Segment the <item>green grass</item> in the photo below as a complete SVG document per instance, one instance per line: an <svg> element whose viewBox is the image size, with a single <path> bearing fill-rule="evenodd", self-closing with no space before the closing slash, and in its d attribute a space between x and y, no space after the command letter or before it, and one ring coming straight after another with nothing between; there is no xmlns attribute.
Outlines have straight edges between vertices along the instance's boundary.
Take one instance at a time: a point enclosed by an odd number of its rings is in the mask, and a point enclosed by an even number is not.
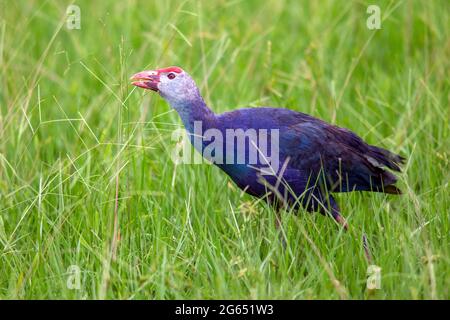
<svg viewBox="0 0 450 320"><path fill-rule="evenodd" d="M81 9L81 30L67 30L64 18L67 1L1 1L0 11L0 299L63 298L166 299L179 298L251 298L448 299L450 295L449 196L449 106L450 6L448 1L199 1L76 1ZM219 169L206 164L174 166L169 156L174 147L170 133L182 124L174 111L157 95L129 86L128 77L139 70L178 64L195 77L208 104L217 112L248 106L270 105L306 112L354 131L370 142L407 156L407 163L398 183L405 193L402 197L364 193L338 195L338 199L352 231L344 233L331 219L302 211L282 217L289 244L283 251L274 224L274 213L269 207L240 192ZM362 232L368 235L376 265L381 267L381 290L366 290L367 266L361 243ZM381 31L366 29L367 5L379 4L383 18ZM80 290L67 288L68 267L76 264L81 270Z"/></svg>

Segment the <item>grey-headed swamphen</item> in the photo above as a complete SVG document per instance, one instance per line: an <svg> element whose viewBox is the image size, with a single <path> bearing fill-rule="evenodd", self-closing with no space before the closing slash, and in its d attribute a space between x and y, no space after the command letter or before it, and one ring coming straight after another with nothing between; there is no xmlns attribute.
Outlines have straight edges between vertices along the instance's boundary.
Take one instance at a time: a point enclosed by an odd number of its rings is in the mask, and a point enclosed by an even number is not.
<svg viewBox="0 0 450 320"><path fill-rule="evenodd" d="M399 171L404 158L382 148L368 144L350 130L332 125L306 114L286 109L263 107L239 109L216 115L205 103L194 80L183 70L177 66L140 72L131 77L133 85L158 92L178 113L196 149L220 168L243 190L253 196L265 199L278 209L285 207L295 209L301 206L310 211L318 211L331 216L346 229L348 224L341 215L339 207L331 194L335 192L368 191L401 194L400 190L394 185L398 179L388 170ZM256 149L260 156L252 158L251 151ZM234 135L231 142L226 139L231 131ZM239 133L245 136L240 141L245 146L239 146ZM264 133L265 142L260 137L257 133ZM194 142L200 136L200 143ZM221 147L222 139L227 141ZM214 141L214 148L210 147Z"/></svg>

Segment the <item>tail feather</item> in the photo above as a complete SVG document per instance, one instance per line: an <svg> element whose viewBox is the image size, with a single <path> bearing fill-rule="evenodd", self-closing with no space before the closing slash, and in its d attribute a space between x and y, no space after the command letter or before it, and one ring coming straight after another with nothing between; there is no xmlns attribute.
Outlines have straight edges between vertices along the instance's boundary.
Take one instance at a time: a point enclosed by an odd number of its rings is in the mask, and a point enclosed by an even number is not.
<svg viewBox="0 0 450 320"><path fill-rule="evenodd" d="M401 171L401 167L405 162L405 158L401 156L391 152L385 149L374 146L369 146L370 150L370 156L372 157L379 162L392 170L400 172Z"/></svg>
<svg viewBox="0 0 450 320"><path fill-rule="evenodd" d="M401 190L394 185L397 181L397 177L391 172L382 167L387 167L395 171L401 171L400 165L404 163L405 159L400 156L383 149L374 146L370 146L370 151L368 161L369 165L367 165L374 174L371 178L371 185L373 191L382 192L382 193L399 195L403 193Z"/></svg>
<svg viewBox="0 0 450 320"><path fill-rule="evenodd" d="M402 191L400 189L393 185L388 185L383 188L383 192L389 194L394 194L398 195L402 194Z"/></svg>

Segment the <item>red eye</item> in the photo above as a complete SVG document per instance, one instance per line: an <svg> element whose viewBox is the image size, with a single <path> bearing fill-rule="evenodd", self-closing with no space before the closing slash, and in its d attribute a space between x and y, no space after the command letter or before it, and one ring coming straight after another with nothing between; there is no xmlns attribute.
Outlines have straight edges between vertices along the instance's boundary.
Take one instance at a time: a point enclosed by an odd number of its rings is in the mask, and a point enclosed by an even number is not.
<svg viewBox="0 0 450 320"><path fill-rule="evenodd" d="M170 79L174 79L176 77L174 73L170 73L166 76Z"/></svg>

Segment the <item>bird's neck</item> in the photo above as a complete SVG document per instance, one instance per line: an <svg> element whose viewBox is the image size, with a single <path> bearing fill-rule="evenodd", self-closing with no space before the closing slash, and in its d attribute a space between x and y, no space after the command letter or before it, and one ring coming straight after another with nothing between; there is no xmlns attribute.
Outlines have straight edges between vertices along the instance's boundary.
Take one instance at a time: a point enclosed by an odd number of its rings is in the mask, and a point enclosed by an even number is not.
<svg viewBox="0 0 450 320"><path fill-rule="evenodd" d="M216 120L216 116L214 112L208 107L199 93L192 98L192 99L180 101L169 101L170 105L177 111L186 129L190 133L194 133L194 126L195 122L201 122L204 129L214 127Z"/></svg>

